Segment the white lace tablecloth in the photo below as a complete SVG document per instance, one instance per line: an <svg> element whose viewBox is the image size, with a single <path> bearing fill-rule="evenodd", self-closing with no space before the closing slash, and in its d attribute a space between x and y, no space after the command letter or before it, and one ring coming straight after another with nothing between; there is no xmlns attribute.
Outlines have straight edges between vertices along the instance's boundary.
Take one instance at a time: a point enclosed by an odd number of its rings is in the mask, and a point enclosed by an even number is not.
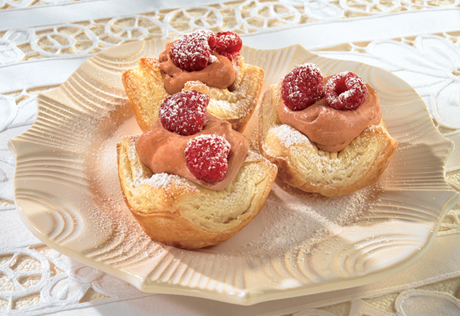
<svg viewBox="0 0 460 316"><path fill-rule="evenodd" d="M379 282L356 288L264 303L246 307L188 297L144 293L124 282L65 256L41 243L24 226L15 209L13 191L14 157L7 146L9 140L27 130L34 121L37 111L37 94L56 87L67 79L80 64L95 53L127 41L155 38L174 38L192 29L205 28L236 31L242 35L245 45L257 48L275 48L299 44L322 56L363 62L386 69L408 82L424 100L434 123L442 134L455 143L454 151L447 163L446 178L453 187L460 191L460 0L335 0L235 1L220 3L215 1L83 0L0 0L0 315L45 315L56 313L63 315L259 315L351 315L460 315L460 205L455 206L447 215L433 244L426 255L407 270Z"/></svg>

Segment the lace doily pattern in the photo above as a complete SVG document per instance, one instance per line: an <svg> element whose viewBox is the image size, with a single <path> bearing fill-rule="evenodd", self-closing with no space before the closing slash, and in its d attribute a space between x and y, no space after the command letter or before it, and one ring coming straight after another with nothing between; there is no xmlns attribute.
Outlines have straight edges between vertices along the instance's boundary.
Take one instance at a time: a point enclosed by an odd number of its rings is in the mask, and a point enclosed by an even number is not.
<svg viewBox="0 0 460 316"><path fill-rule="evenodd" d="M395 74L404 80L411 83L413 87L423 99L437 127L446 137L455 141L459 139L460 119L460 74L460 32L453 32L427 36L360 43L352 43L320 51L323 55L333 57L326 52L348 51L350 59L362 61L385 69ZM456 147L456 153L452 155L452 162L448 165L447 172L457 171L460 164L460 151ZM391 60L387 57L389 52L393 52Z"/></svg>
<svg viewBox="0 0 460 316"><path fill-rule="evenodd" d="M41 58L74 55L94 54L104 49L127 41L157 38L175 38L184 33L197 28L207 28L216 31L229 30L244 34L272 31L278 29L337 19L344 19L379 15L405 11L428 9L443 7L452 8L460 6L460 0L436 1L423 0L413 1L359 0L355 1L347 0L334 1L330 0L306 1L287 0L278 2L272 1L251 1L235 1L205 6L200 8L155 10L136 15L96 20L88 20L51 27L43 27L7 30L0 30L0 65ZM73 0L24 1L0 0L0 9L17 8L42 5L73 2Z"/></svg>
<svg viewBox="0 0 460 316"><path fill-rule="evenodd" d="M79 1L81 2L86 1L84 0L0 0L0 10L15 9L20 9L40 6L49 5L53 5L66 4ZM87 1L93 1L95 0L85 0Z"/></svg>
<svg viewBox="0 0 460 316"><path fill-rule="evenodd" d="M460 3L458 0L438 1L431 1L427 0L417 1L387 1L383 0L365 1L359 1L343 0L337 1L323 0L319 1L291 0L272 1L270 2L258 0L250 0L242 1L238 1L224 2L225 7L230 7L244 5L243 9L255 9L250 13L259 13L260 16L266 17L268 12L262 12L265 10L272 10L277 13L284 13L293 7L299 14L326 11L336 11L329 6L329 3L334 3L334 6L342 8L342 13L341 17L366 16L379 13L389 13L410 10L417 10L435 7L436 6L455 6ZM0 0L0 10L14 9L18 9L49 5L69 4L75 2L87 2L96 0ZM332 12L327 12L329 16L333 15ZM324 13L319 15L323 16Z"/></svg>
<svg viewBox="0 0 460 316"><path fill-rule="evenodd" d="M43 245L16 248L0 247L0 310L7 310L12 315L27 315L48 314L65 305L67 309L89 305L102 300L106 303L125 299L142 297L148 295L139 291L125 282L62 255L58 252Z"/></svg>
<svg viewBox="0 0 460 316"><path fill-rule="evenodd" d="M460 293L458 290L460 287L460 278L455 278L405 291L394 293L373 298L363 299L357 299L347 302L316 309L304 310L292 314L292 316L341 316L362 315L385 316L410 315L429 315L431 311L433 315L458 315L460 312Z"/></svg>

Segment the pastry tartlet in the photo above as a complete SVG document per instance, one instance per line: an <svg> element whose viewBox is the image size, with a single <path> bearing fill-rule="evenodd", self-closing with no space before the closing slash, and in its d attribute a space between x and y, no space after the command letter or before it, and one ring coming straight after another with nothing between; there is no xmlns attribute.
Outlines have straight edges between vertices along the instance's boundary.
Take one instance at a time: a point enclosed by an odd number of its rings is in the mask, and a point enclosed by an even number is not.
<svg viewBox="0 0 460 316"><path fill-rule="evenodd" d="M341 73L331 77L323 78L316 66L311 63L296 68L277 84L269 86L262 99L259 121L259 145L261 153L278 167L278 177L286 183L307 192L319 193L325 196L339 196L352 193L378 180L388 165L397 148L397 141L390 136L381 118L380 104L377 92L369 84L365 84L352 73ZM361 127L356 127L355 121L359 121ZM352 78L346 84L344 78ZM304 129L303 133L298 129Z"/></svg>
<svg viewBox="0 0 460 316"><path fill-rule="evenodd" d="M210 100L207 96L195 91L185 91L170 97L163 102L158 120L145 132L140 136L127 136L117 145L118 163L118 174L125 201L130 210L145 232L154 240L173 246L186 249L195 249L219 244L229 239L251 221L260 211L271 189L277 174L277 167L261 155L250 151L246 137L231 128L231 124L203 111L198 103L205 103ZM181 111L176 108L177 100L186 96L190 99L181 101ZM204 116L203 126L194 124L190 129L188 122L201 122Z"/></svg>
<svg viewBox="0 0 460 316"><path fill-rule="evenodd" d="M232 32L224 32L215 34L210 31L197 30L184 35L175 41L166 45L165 51L160 54L159 58L150 57L140 59L137 68L131 69L123 73L122 80L139 126L144 132L157 120L159 105L170 95L180 91L195 90L209 95L211 100L207 111L219 118L229 122L236 131L243 131L255 109L263 84L264 72L261 68L245 63L239 52L242 46L241 40L238 35Z"/></svg>

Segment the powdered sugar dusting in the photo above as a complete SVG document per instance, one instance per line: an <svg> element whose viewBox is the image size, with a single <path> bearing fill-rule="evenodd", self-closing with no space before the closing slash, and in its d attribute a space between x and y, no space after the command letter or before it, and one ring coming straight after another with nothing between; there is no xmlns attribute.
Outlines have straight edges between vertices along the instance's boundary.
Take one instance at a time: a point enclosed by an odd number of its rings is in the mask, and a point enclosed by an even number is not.
<svg viewBox="0 0 460 316"><path fill-rule="evenodd" d="M230 253L235 254L256 256L269 254L271 256L283 255L288 251L294 251L302 249L303 253L312 251L315 246L341 233L345 226L352 224L362 218L366 212L378 198L381 190L378 184L371 185L348 196L336 197L326 197L316 194L306 193L284 184L278 182L273 188L262 210L256 219L247 226L241 233L252 238L229 240L224 248Z"/></svg>
<svg viewBox="0 0 460 316"><path fill-rule="evenodd" d="M204 69L208 64L212 63L212 50L208 42L211 41L215 41L213 31L200 29L183 35L172 45L170 54L172 62L178 67L187 71L194 71Z"/></svg>
<svg viewBox="0 0 460 316"><path fill-rule="evenodd" d="M192 90L181 92L170 96L164 100L160 107L159 114L159 118L164 128L170 131L175 132L181 135L192 135L202 130L203 127L206 121L206 108L208 105L210 100L209 96L200 92Z"/></svg>
<svg viewBox="0 0 460 316"><path fill-rule="evenodd" d="M213 55L210 55L210 62L213 63L217 61L218 59L215 55L211 54Z"/></svg>
<svg viewBox="0 0 460 316"><path fill-rule="evenodd" d="M314 194L309 194L283 184L279 183L274 185L260 213L250 224L224 244L207 249L206 252L214 252L220 255L245 255L253 257L259 255L282 255L291 250L301 248L303 252L313 251L315 245L330 239L341 232L346 225L350 225L363 217L368 209L372 209L372 204L378 199L381 189L377 183L348 196L329 198ZM152 241L142 230L130 213L124 201L117 176L116 145L126 135L139 135L141 132L134 118L130 117L115 128L103 128L100 132L100 140L92 153L88 155L87 161L91 163L88 173L92 183L99 214L90 219L99 222L95 225L116 230L116 236L124 241L116 248L131 246L125 256L138 251L138 256L150 260L163 254L169 248ZM140 177L135 180L154 186L165 187L173 183L193 187L179 176L164 174L157 174L144 178ZM286 142L296 143L302 139L290 133L292 138ZM283 126L278 132L287 133L288 126ZM131 155L137 154L132 150Z"/></svg>
<svg viewBox="0 0 460 316"><path fill-rule="evenodd" d="M84 156L87 177L92 194L92 204L81 207L91 209L91 215L86 225L93 227L91 232L80 238L90 242L103 231L105 236L112 236L113 239L99 245L97 250L91 250L101 252L97 261L102 262L109 259L111 265L115 266L120 262L140 262L161 256L167 248L161 244L153 242L143 231L132 215L125 203L118 178L116 144L122 140L125 135L139 135L141 132L135 119L132 115L129 103L102 119L98 124L95 136L91 137L92 143L90 149ZM165 176L157 179L157 185L164 185L169 183ZM129 155L136 154L130 151Z"/></svg>
<svg viewBox="0 0 460 316"><path fill-rule="evenodd" d="M306 63L295 68L283 78L281 89L282 97L285 105L295 111L302 110L319 100L323 94L323 77L319 68L314 64L310 63Z"/></svg>
<svg viewBox="0 0 460 316"><path fill-rule="evenodd" d="M311 145L311 144L307 137L303 134L289 125L285 124L277 125L270 128L269 133L275 133L283 146L285 147L289 147L293 145L298 144Z"/></svg>

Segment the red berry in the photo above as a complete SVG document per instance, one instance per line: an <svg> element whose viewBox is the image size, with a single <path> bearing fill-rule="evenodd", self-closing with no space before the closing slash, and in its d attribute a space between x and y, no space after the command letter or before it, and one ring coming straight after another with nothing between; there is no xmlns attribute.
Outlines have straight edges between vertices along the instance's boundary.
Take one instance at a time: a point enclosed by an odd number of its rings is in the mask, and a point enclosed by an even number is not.
<svg viewBox="0 0 460 316"><path fill-rule="evenodd" d="M340 110L349 110L357 108L363 104L367 96L367 87L361 78L352 72L342 72L331 77L325 85L325 97L328 104L333 108Z"/></svg>
<svg viewBox="0 0 460 316"><path fill-rule="evenodd" d="M211 63L212 50L210 44L214 46L216 41L214 32L207 30L196 30L194 31L183 35L171 46L170 55L171 59L176 66L186 71L196 71L204 69L207 65Z"/></svg>
<svg viewBox="0 0 460 316"><path fill-rule="evenodd" d="M238 34L233 32L228 31L226 32L220 32L216 34L216 38L215 47L211 46L217 53L226 57L231 60L238 56L240 51L242 47L242 40Z"/></svg>
<svg viewBox="0 0 460 316"><path fill-rule="evenodd" d="M196 137L189 141L185 150L185 155L187 167L196 178L210 183L214 183L222 181L226 175L228 167L228 156L230 152L231 146L227 140L224 137L213 134L204 134Z"/></svg>
<svg viewBox="0 0 460 316"><path fill-rule="evenodd" d="M206 108L210 100L209 96L193 90L188 90L190 91L180 92L170 96L164 100L160 107L159 114L159 119L164 128L168 130L185 136L194 134L201 131L206 122Z"/></svg>
<svg viewBox="0 0 460 316"><path fill-rule="evenodd" d="M282 98L286 106L292 110L299 111L304 109L313 104L321 98L323 94L323 77L320 70L315 64L307 63L297 67L287 74L283 80L281 90Z"/></svg>

